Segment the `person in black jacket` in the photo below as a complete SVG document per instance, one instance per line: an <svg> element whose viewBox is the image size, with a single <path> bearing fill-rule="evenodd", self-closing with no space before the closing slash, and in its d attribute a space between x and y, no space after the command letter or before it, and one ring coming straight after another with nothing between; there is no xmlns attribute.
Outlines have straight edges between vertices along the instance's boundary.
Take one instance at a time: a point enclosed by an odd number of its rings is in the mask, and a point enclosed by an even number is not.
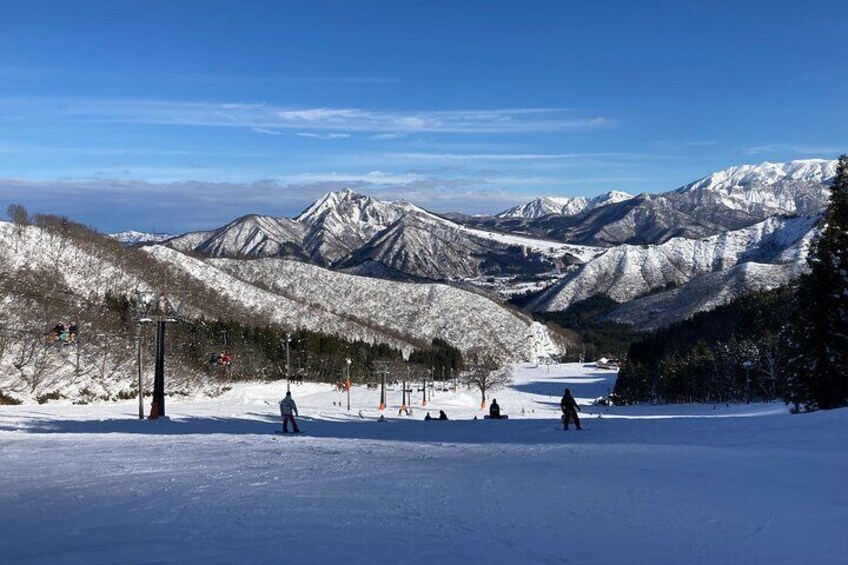
<svg viewBox="0 0 848 565"><path fill-rule="evenodd" d="M579 418L577 412L581 410L571 393L570 389L566 388L563 396L561 400L561 409L563 413L562 420L565 431L569 429L569 422L573 419L577 430L582 430Z"/></svg>
<svg viewBox="0 0 848 565"><path fill-rule="evenodd" d="M438 419L441 420L448 420L448 418L446 414L443 410L440 410Z"/></svg>
<svg viewBox="0 0 848 565"><path fill-rule="evenodd" d="M500 408L498 404L496 399L494 399L490 407L489 415L490 419L501 419Z"/></svg>

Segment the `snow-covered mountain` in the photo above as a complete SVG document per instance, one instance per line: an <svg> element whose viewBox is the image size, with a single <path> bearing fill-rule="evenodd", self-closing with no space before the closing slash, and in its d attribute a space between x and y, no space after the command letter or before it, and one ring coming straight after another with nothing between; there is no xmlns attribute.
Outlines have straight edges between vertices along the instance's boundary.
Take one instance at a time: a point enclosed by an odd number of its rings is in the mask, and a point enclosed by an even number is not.
<svg viewBox="0 0 848 565"><path fill-rule="evenodd" d="M596 294L606 294L622 303L675 286L677 298L686 295L682 288L701 276L711 275L712 287L702 281L688 288L700 288L692 303L711 304L731 286L738 295L746 288L758 288L753 267L738 268L749 261L767 265L791 265L795 259L762 256L771 248L790 253L794 242L810 235L813 215L821 211L827 202L828 184L835 173L835 161L807 160L731 167L669 192L635 196L614 192L594 198L540 198L494 217L438 216L406 202L387 202L348 190L327 194L292 220L248 215L216 230L187 234L166 242L170 247L208 257L231 258L283 257L300 260L356 275L404 280L482 280L487 277L546 276L549 285L563 269L565 278L536 299L532 307L546 311L566 309L570 304ZM773 269L781 281L801 271L793 267ZM805 214L808 218L788 219L784 214ZM686 308L669 306L670 310L683 314ZM621 315L636 320L637 314Z"/></svg>
<svg viewBox="0 0 848 565"><path fill-rule="evenodd" d="M583 210L587 204L589 199L586 197L540 197L506 210L496 215L497 218L522 218L533 219L553 214L574 215Z"/></svg>
<svg viewBox="0 0 848 565"><path fill-rule="evenodd" d="M642 194L633 198L586 211L576 216L550 215L533 219L513 218L497 218L469 220L474 226L503 231L511 231L584 245L609 247L621 244L657 244L675 237L700 238L749 226L774 215L817 213L823 209L828 199L828 186L834 175L836 162L816 159L779 163L763 163L759 165L742 165L717 172L673 191L656 194Z"/></svg>
<svg viewBox="0 0 848 565"><path fill-rule="evenodd" d="M512 234L528 239L607 247L623 244L657 244L676 237L696 239L749 226L774 215L818 213L825 205L828 195L827 186L835 172L835 161L809 160L778 164L744 165L718 172L670 192L635 196L615 191L592 198L540 198L492 217L455 216L448 220L405 202L388 202L348 190L326 194L292 220L251 215L240 218L214 231L187 233L168 242L171 247L214 257L288 257L375 274L443 279L513 272L515 249L501 259L503 248L494 244L496 237L478 239L477 234ZM442 257L455 256L463 248L467 248L466 259L443 261ZM538 266L539 257L532 253L527 255L531 273ZM374 268L358 266L376 260L380 263Z"/></svg>
<svg viewBox="0 0 848 565"><path fill-rule="evenodd" d="M759 165L740 165L717 172L673 192L668 196L695 203L719 204L729 209L738 210L758 216L781 214L805 214L818 212L826 203L828 194L821 188L835 176L836 160L809 159L782 163L765 162Z"/></svg>
<svg viewBox="0 0 848 565"><path fill-rule="evenodd" d="M174 237L172 234L158 233L150 233L131 230L108 234L108 237L126 245L134 245L148 243L160 243Z"/></svg>
<svg viewBox="0 0 848 565"><path fill-rule="evenodd" d="M495 218L512 218L535 219L550 215L574 216L586 211L592 210L606 205L631 199L632 195L619 191L611 191L592 198L582 196L576 197L540 197L497 214Z"/></svg>
<svg viewBox="0 0 848 565"><path fill-rule="evenodd" d="M605 295L619 302L627 302L652 292L678 287L705 275L725 272L748 263L780 265L794 265L788 272L800 273L819 216L783 217L776 216L744 229L727 232L701 239L674 238L657 245L621 245L610 249L591 260L537 297L529 306L536 311L560 311L579 301L598 295ZM739 294L746 290L745 285L738 285Z"/></svg>
<svg viewBox="0 0 848 565"><path fill-rule="evenodd" d="M551 271L557 262L570 253L571 261L585 254L585 249L527 237L519 238L471 229L405 202L388 202L347 190L326 194L293 220L254 215L242 217L216 230L189 233L166 242L172 248L209 257L233 258L288 257L370 276L418 280L422 279L439 280L498 275L507 273L524 274Z"/></svg>
<svg viewBox="0 0 848 565"><path fill-rule="evenodd" d="M612 321L630 325L638 329L653 330L690 317L699 312L710 310L751 292L772 289L789 284L806 272L806 264L800 260L786 263L762 263L750 261L735 266L727 270L710 273L697 277L680 286L664 292L656 293L628 301L613 309L605 318Z"/></svg>
<svg viewBox="0 0 848 565"><path fill-rule="evenodd" d="M168 246L184 252L194 252L205 256L224 257L239 257L243 258L267 256L290 257L309 259L302 245L308 229L304 224L284 218L256 215L247 215L215 230L203 232L192 232L167 241Z"/></svg>
<svg viewBox="0 0 848 565"><path fill-rule="evenodd" d="M431 215L412 204L387 202L346 189L341 191L328 193L293 219L256 215L245 216L215 230L187 233L168 242L169 246L182 251L191 251L205 256L239 258L272 257L290 257L308 260L320 265L330 265L346 257L364 245L376 235L407 214Z"/></svg>
<svg viewBox="0 0 848 565"><path fill-rule="evenodd" d="M77 398L86 390L102 398L120 394L133 381L133 334L103 317L102 306L106 300L134 299L137 291L157 293L166 286L171 293L186 292L181 314L186 318L229 319L257 324L275 324L396 347L407 353L439 336L464 351L478 346L500 350L515 359L533 359L540 354L558 352L553 335L531 318L479 294L444 285L403 283L339 273L298 261L278 259L247 260L201 259L161 245L130 248L111 245L96 234L76 235L0 222L0 302L3 306L4 320L0 330L0 391L14 392L16 398L32 400L45 393L59 392L67 398ZM80 348L84 372L78 371L75 357L63 349L45 348L44 335L56 321L77 321L87 330L85 346ZM191 381L206 377L175 363L180 388L191 389Z"/></svg>
<svg viewBox="0 0 848 565"><path fill-rule="evenodd" d="M404 283L346 274L295 261L264 259L250 261L214 259L206 261L208 265L243 282L267 290L277 297L307 307L316 315L333 316L379 330L389 335L406 336L429 343L433 338L440 337L464 351L486 343L513 358L535 359L538 355L552 354L557 350L548 331L527 317L516 313L485 297L446 285ZM318 320L318 327L332 327L327 320ZM410 344L398 343L399 348L409 350ZM267 307L287 311L277 303Z"/></svg>
<svg viewBox="0 0 848 565"><path fill-rule="evenodd" d="M407 214L428 214L423 210L405 202L396 203L384 201L346 189L342 191L329 193L314 203L295 218L296 222L309 226L304 242L304 246L310 256L331 264L343 258L363 246L376 235Z"/></svg>
<svg viewBox="0 0 848 565"><path fill-rule="evenodd" d="M428 214L407 214L336 266L346 271L370 275L388 274L393 273L422 279L471 278L494 274L528 274L549 271L555 267L550 258L527 247L484 237L452 223Z"/></svg>

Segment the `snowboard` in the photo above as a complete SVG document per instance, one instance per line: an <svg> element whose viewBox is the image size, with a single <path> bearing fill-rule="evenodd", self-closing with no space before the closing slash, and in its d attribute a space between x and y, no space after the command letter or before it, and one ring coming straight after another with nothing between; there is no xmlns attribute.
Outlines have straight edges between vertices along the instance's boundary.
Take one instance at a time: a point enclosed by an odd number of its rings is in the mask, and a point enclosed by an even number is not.
<svg viewBox="0 0 848 565"><path fill-rule="evenodd" d="M503 420L509 419L509 416L507 415L502 415L498 418L491 418L491 416L489 415L484 415L484 419L488 419Z"/></svg>
<svg viewBox="0 0 848 565"><path fill-rule="evenodd" d="M569 427L567 428L564 427L565 420L565 416L560 417L560 424L559 429L561 429L564 431L574 430L577 431L581 431L586 428L584 428L578 429L574 427L574 423L572 422L569 423Z"/></svg>
<svg viewBox="0 0 848 565"><path fill-rule="evenodd" d="M285 432L281 430L276 430L273 432L277 435L304 435L304 433L302 430L299 432Z"/></svg>

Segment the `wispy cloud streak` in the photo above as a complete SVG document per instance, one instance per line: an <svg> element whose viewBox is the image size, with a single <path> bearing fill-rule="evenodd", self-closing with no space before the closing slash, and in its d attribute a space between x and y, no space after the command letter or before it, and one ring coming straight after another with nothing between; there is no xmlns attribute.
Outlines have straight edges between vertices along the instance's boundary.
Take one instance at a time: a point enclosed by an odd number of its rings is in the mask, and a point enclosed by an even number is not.
<svg viewBox="0 0 848 565"><path fill-rule="evenodd" d="M316 139L327 140L345 139L351 137L351 135L347 133L325 133L303 132L298 132L296 135L300 137Z"/></svg>
<svg viewBox="0 0 848 565"><path fill-rule="evenodd" d="M769 153L785 153L785 152L803 155L815 155L823 157L827 157L839 154L848 150L848 144L842 147L832 146L823 146L807 145L787 143L772 143L749 147L745 150L745 154L750 155Z"/></svg>
<svg viewBox="0 0 848 565"><path fill-rule="evenodd" d="M497 162L526 161L571 160L589 158L632 157L644 157L644 155L610 152L588 153L451 153L429 152L407 152L403 153L391 153L386 156L395 159L442 162L451 161L492 161Z"/></svg>
<svg viewBox="0 0 848 565"><path fill-rule="evenodd" d="M533 108L405 111L331 107L293 108L266 104L156 101L146 100L7 100L0 100L0 110L26 116L31 119L54 119L72 121L92 121L186 126L245 127L266 133L279 130L357 132L398 136L414 133L538 133L600 128L611 124L613 120L600 116L580 116L573 110L562 108Z"/></svg>

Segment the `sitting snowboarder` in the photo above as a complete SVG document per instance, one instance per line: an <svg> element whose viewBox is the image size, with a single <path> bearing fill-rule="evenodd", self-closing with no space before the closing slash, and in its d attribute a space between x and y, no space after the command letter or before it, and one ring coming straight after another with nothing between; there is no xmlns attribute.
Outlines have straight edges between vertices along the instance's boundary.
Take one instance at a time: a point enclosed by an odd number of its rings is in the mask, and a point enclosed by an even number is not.
<svg viewBox="0 0 848 565"><path fill-rule="evenodd" d="M446 414L443 410L440 410L439 413L439 420L448 420L448 418Z"/></svg>
<svg viewBox="0 0 848 565"><path fill-rule="evenodd" d="M285 398L280 403L280 407L283 424L283 432L288 434L288 422L291 421L294 433L301 433L294 418L294 415L300 416L295 402L291 396L291 392L287 392Z"/></svg>
<svg viewBox="0 0 848 565"><path fill-rule="evenodd" d="M490 407L489 414L484 418L489 419L507 419L508 416L501 414L500 406L494 398Z"/></svg>
<svg viewBox="0 0 848 565"><path fill-rule="evenodd" d="M424 419L426 421L431 420L433 419L428 411Z"/></svg>
<svg viewBox="0 0 848 565"><path fill-rule="evenodd" d="M563 396L561 400L561 409L563 413L562 418L563 426L564 430L568 430L570 421L573 420L577 430L582 430L581 424L577 412L581 411L581 409L572 395L570 389L566 388Z"/></svg>

